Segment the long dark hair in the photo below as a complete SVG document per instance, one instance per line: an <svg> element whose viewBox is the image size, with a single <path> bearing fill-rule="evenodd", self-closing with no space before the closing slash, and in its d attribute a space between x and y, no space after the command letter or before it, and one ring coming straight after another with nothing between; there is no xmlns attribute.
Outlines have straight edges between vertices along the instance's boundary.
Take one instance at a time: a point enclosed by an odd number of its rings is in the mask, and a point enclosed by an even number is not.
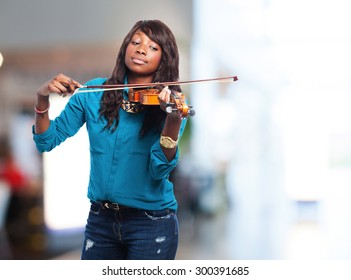
<svg viewBox="0 0 351 280"><path fill-rule="evenodd" d="M178 81L179 79L179 55L176 40L172 32L164 23L159 20L143 20L136 23L125 37L120 48L112 74L112 75L106 82L106 84L123 84L125 76L128 74L128 69L125 64L125 55L127 47L131 40L135 32L139 30L146 34L150 39L158 44L162 50L162 55L160 64L153 77L153 82L157 82ZM117 128L119 121L119 111L123 98L123 90L118 90L114 91L105 91L102 97L100 111L100 117L105 117L107 121L105 128L114 130ZM163 122L166 117L166 113L157 106L145 106L145 116L140 133L141 137L145 135L152 129L156 129L157 131L161 131ZM169 89L181 92L180 86L174 86Z"/></svg>

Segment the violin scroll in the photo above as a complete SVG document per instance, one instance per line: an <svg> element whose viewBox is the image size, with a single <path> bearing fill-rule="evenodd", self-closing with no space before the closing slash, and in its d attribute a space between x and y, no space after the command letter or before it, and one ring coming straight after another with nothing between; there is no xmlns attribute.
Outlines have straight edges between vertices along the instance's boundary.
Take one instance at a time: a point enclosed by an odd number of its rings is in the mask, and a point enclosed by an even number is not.
<svg viewBox="0 0 351 280"><path fill-rule="evenodd" d="M193 106L187 104L185 99L185 95L183 94L182 93L180 97L178 96L173 95L175 94L171 94L171 98L170 103L167 104L166 111L167 113L178 112L180 118L185 118L189 116L193 116L195 115L195 111L193 108Z"/></svg>

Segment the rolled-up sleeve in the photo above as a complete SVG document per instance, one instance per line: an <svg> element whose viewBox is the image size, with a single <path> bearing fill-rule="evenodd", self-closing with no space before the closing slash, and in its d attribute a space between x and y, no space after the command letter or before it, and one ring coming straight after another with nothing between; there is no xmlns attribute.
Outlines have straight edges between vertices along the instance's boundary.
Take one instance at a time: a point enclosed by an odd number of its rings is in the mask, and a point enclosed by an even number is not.
<svg viewBox="0 0 351 280"><path fill-rule="evenodd" d="M83 98L77 94L71 97L67 104L65 108L58 117L53 120L50 120L49 128L45 132L38 134L35 133L34 124L32 128L33 139L36 145L38 151L42 153L48 151L50 151L63 142L69 137L75 135L85 122L84 110L82 104Z"/></svg>
<svg viewBox="0 0 351 280"><path fill-rule="evenodd" d="M179 147L177 147L176 153L174 158L170 161L167 159L163 151L159 141L158 141L151 147L151 152L149 170L152 177L157 180L163 179L168 177L171 172L176 166L178 162L179 156ZM187 119L184 119L181 125L178 139L180 141L186 126Z"/></svg>
<svg viewBox="0 0 351 280"><path fill-rule="evenodd" d="M55 141L56 137L56 127L52 120L50 120L50 125L48 129L44 132L40 134L35 134L34 124L32 128L33 139L36 145L38 151L42 153L48 151L50 151L55 147L61 143L61 141Z"/></svg>
<svg viewBox="0 0 351 280"><path fill-rule="evenodd" d="M149 169L151 175L154 179L159 180L165 178L167 178L172 170L174 169L177 164L179 156L179 149L178 147L174 158L170 161L167 159L161 147L159 142L156 142L153 146L151 150L151 153Z"/></svg>

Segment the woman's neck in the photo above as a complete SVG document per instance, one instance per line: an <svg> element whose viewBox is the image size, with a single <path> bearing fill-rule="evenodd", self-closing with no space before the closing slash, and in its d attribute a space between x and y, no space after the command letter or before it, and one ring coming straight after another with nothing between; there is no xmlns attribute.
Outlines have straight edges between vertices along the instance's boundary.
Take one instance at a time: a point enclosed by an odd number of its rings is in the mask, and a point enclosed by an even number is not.
<svg viewBox="0 0 351 280"><path fill-rule="evenodd" d="M135 75L131 75L129 72L128 77L128 83L131 84L138 84L149 83L153 82L153 76L147 76Z"/></svg>

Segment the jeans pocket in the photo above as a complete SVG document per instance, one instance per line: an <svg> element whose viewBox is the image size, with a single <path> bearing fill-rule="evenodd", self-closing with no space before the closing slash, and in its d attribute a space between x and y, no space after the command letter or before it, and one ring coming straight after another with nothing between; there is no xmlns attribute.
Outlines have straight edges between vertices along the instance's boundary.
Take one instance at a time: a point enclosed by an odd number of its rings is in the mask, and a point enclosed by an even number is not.
<svg viewBox="0 0 351 280"><path fill-rule="evenodd" d="M102 209L100 204L95 202L92 202L90 208L90 214L99 215Z"/></svg>
<svg viewBox="0 0 351 280"><path fill-rule="evenodd" d="M145 210L144 213L148 219L155 220L168 219L174 216L175 215L175 211L170 209L166 209L162 210Z"/></svg>

